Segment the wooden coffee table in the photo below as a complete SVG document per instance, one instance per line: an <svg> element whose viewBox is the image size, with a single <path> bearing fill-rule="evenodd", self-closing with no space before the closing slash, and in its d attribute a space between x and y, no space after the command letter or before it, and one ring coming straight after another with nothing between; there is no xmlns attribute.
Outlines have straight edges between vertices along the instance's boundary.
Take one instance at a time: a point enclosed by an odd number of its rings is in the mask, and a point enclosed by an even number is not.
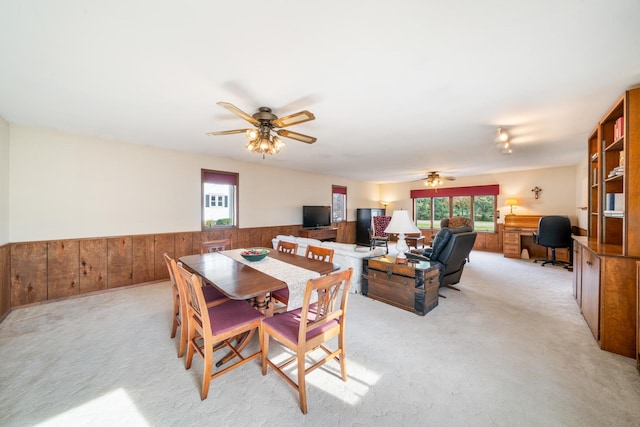
<svg viewBox="0 0 640 427"><path fill-rule="evenodd" d="M406 264L396 264L396 257L391 255L384 256L363 259L362 295L415 313L423 316L438 305L439 273L439 263L430 261L410 262Z"/></svg>

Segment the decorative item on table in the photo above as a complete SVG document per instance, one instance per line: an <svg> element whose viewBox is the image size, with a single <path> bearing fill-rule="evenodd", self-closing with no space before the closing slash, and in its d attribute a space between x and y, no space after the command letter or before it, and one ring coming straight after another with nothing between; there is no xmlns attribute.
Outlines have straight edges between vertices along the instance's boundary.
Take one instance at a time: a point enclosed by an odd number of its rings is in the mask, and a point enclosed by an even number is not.
<svg viewBox="0 0 640 427"><path fill-rule="evenodd" d="M407 258L405 253L410 251L405 239L405 234L412 233L421 233L420 229L416 226L410 218L408 211L400 210L393 211L393 214L390 223L384 231L388 234L398 234L398 239L396 245L396 250L398 251L398 255L396 258L396 263L401 264L407 264Z"/></svg>
<svg viewBox="0 0 640 427"><path fill-rule="evenodd" d="M269 254L269 250L267 249L249 249L245 250L240 253L243 258L249 261L259 261L263 259Z"/></svg>

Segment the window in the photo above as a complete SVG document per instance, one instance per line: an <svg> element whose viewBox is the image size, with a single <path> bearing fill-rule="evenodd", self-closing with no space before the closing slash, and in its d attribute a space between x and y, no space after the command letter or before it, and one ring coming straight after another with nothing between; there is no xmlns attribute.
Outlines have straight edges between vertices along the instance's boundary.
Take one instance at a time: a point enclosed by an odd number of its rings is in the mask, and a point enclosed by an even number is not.
<svg viewBox="0 0 640 427"><path fill-rule="evenodd" d="M452 198L452 216L459 216L469 218L471 217L471 196L457 196Z"/></svg>
<svg viewBox="0 0 640 427"><path fill-rule="evenodd" d="M432 213L431 204L431 198L419 198L414 200L414 208L416 220L416 225L420 228L432 228L431 211Z"/></svg>
<svg viewBox="0 0 640 427"><path fill-rule="evenodd" d="M238 187L238 173L207 170L202 169L202 230L220 227L236 227L238 218L237 213Z"/></svg>
<svg viewBox="0 0 640 427"><path fill-rule="evenodd" d="M473 217L474 221L474 229L481 231L493 231L495 228L495 217L494 213L496 208L496 196L476 196L474 199L473 209L474 215Z"/></svg>
<svg viewBox="0 0 640 427"><path fill-rule="evenodd" d="M496 228L495 210L499 191L499 185L489 185L485 186L460 187L437 189L412 190L411 194L414 204L414 210L416 218L416 225L420 228L427 228L436 229L440 228L440 221L445 218L457 216L472 218L474 222L474 229L478 231L486 231L495 232Z"/></svg>
<svg viewBox="0 0 640 427"><path fill-rule="evenodd" d="M347 192L347 187L334 185L332 187L332 222L342 222L346 221Z"/></svg>

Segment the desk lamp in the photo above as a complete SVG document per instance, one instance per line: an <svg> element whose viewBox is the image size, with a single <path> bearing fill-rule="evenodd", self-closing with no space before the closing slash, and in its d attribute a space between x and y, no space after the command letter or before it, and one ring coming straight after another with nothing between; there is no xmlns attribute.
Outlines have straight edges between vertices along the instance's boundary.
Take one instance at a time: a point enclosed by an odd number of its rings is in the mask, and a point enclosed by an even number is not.
<svg viewBox="0 0 640 427"><path fill-rule="evenodd" d="M514 215L513 212L513 207L518 205L518 200L514 198L508 198L505 203L506 203L507 206L510 206L510 211L509 215Z"/></svg>
<svg viewBox="0 0 640 427"><path fill-rule="evenodd" d="M405 254L409 249L405 239L405 234L410 233L421 233L419 228L417 228L410 218L408 211L400 210L393 211L391 220L384 233L393 234L398 234L398 239L396 244L396 248L398 251L398 255L396 258L396 263L401 264L407 263L407 259Z"/></svg>

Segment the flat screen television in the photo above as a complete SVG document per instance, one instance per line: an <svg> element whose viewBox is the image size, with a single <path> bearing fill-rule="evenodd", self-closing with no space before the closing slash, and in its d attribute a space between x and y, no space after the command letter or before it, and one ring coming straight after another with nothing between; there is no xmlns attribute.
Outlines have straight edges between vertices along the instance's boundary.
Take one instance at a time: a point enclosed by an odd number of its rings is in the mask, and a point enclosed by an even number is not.
<svg viewBox="0 0 640 427"><path fill-rule="evenodd" d="M302 228L310 228L327 227L331 226L331 206L303 206L303 219Z"/></svg>

